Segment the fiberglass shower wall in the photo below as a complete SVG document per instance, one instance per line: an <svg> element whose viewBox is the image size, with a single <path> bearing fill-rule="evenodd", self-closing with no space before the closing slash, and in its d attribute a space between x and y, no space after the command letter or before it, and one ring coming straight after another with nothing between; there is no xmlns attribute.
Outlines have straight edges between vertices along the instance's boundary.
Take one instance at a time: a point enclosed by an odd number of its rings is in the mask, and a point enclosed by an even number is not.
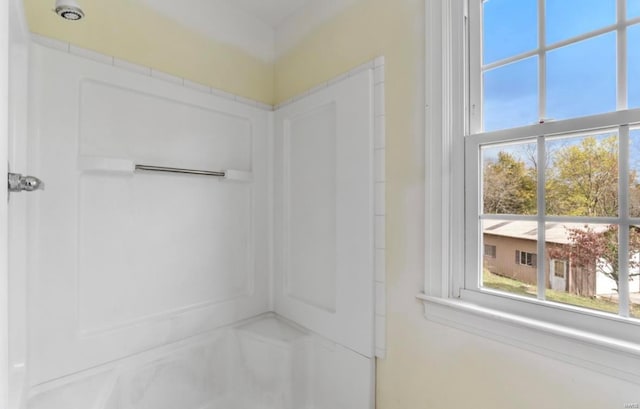
<svg viewBox="0 0 640 409"><path fill-rule="evenodd" d="M31 253L27 285L28 337L24 406L30 409L176 409L258 408L263 409L363 409L373 407L374 347L374 173L373 119L374 105L373 61L340 80L272 112L271 108L165 75L155 79L148 68L115 63L113 58L79 50L75 54L47 39L48 48L35 43L31 48L30 93L29 171L45 179L47 190L29 197L27 213L28 247ZM221 172L218 176L170 173L141 169L139 165Z"/></svg>
<svg viewBox="0 0 640 409"><path fill-rule="evenodd" d="M267 111L201 94L182 87L39 46L32 47L33 131L34 173L46 176L47 190L34 198L32 247L37 251L31 274L31 382L37 384L244 319L269 310L268 209ZM221 178L133 170L135 164L195 169L248 172L252 180L238 181Z"/></svg>

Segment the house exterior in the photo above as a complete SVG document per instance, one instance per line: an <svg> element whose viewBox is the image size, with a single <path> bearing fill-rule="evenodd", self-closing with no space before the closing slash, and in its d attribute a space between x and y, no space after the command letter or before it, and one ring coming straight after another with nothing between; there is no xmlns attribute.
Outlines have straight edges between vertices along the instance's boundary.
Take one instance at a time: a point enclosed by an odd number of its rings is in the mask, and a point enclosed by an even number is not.
<svg viewBox="0 0 640 409"><path fill-rule="evenodd" d="M581 268L572 265L570 260L562 259L552 259L549 255L549 249L570 244L568 233L569 229L584 228L584 223L548 223L545 234L547 251L543 258L537 254L537 221L518 221L484 220L483 225L483 254L484 268L495 274L533 285L537 284L537 264L543 261L545 268L545 288L586 296L606 295L615 293L615 282L594 268ZM630 292L640 292L640 281L637 277L630 282ZM604 231L608 226L600 224L589 227L596 231Z"/></svg>

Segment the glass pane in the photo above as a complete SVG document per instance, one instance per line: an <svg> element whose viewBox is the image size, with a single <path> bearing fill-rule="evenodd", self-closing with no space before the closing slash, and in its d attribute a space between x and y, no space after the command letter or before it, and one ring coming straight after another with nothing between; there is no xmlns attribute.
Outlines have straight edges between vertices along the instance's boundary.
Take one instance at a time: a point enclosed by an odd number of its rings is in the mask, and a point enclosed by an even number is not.
<svg viewBox="0 0 640 409"><path fill-rule="evenodd" d="M545 263L546 289L545 294L546 300L618 314L619 310L614 278L617 277L618 267L618 225L574 223L546 223L546 229L547 253Z"/></svg>
<svg viewBox="0 0 640 409"><path fill-rule="evenodd" d="M533 57L485 72L483 78L483 114L484 130L489 131L533 124L538 121L538 57Z"/></svg>
<svg viewBox="0 0 640 409"><path fill-rule="evenodd" d="M617 216L618 212L618 136L616 131L577 137L549 139L546 143L547 160L545 172L546 182L546 213L550 215L585 216L595 217L600 216Z"/></svg>
<svg viewBox="0 0 640 409"><path fill-rule="evenodd" d="M523 296L537 297L537 222L530 221L482 220L483 246L495 246L495 258L488 255L483 255L483 264L482 283L483 287Z"/></svg>
<svg viewBox="0 0 640 409"><path fill-rule="evenodd" d="M629 27L627 36L628 52L628 102L629 108L636 108L640 107L640 28L640 24Z"/></svg>
<svg viewBox="0 0 640 409"><path fill-rule="evenodd" d="M629 302L630 316L636 318L640 318L640 226L634 226L630 229L629 244L630 248L629 261Z"/></svg>
<svg viewBox="0 0 640 409"><path fill-rule="evenodd" d="M616 111L616 37L614 32L548 52L547 71L547 118L554 119L563 119L613 111Z"/></svg>
<svg viewBox="0 0 640 409"><path fill-rule="evenodd" d="M630 129L630 135L629 164L630 168L629 187L629 212L631 217L640 217L640 129Z"/></svg>
<svg viewBox="0 0 640 409"><path fill-rule="evenodd" d="M547 44L551 44L583 34L616 23L616 0L546 0L546 38Z"/></svg>
<svg viewBox="0 0 640 409"><path fill-rule="evenodd" d="M536 214L537 202L537 151L536 142L486 147L482 148L483 202L483 214L516 214L525 215Z"/></svg>
<svg viewBox="0 0 640 409"><path fill-rule="evenodd" d="M640 0L627 0L627 15L629 19L640 16Z"/></svg>
<svg viewBox="0 0 640 409"><path fill-rule="evenodd" d="M492 0L483 2L483 63L487 64L537 48L537 0Z"/></svg>

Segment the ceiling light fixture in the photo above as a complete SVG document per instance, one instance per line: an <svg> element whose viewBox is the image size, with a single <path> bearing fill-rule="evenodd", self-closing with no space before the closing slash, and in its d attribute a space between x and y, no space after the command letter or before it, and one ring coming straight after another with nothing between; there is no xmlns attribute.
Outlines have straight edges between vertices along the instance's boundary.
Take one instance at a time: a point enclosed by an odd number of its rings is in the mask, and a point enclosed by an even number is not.
<svg viewBox="0 0 640 409"><path fill-rule="evenodd" d="M76 21L82 19L85 15L81 8L75 0L56 0L56 5L54 11L61 17L67 20Z"/></svg>

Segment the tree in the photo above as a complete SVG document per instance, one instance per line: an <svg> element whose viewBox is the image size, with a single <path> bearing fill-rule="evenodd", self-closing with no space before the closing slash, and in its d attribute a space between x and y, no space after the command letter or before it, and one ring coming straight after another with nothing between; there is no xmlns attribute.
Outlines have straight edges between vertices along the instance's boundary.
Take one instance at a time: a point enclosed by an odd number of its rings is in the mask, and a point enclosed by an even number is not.
<svg viewBox="0 0 640 409"><path fill-rule="evenodd" d="M604 231L598 232L591 226L585 224L584 228L567 228L568 235L570 243L568 245L549 248L548 252L551 259L557 259L568 260L574 271L581 268L590 271L595 271L603 274L615 282L615 292L619 291L619 266L618 225L609 225ZM633 227L629 229L629 280L640 275L638 255L640 251L640 229Z"/></svg>
<svg viewBox="0 0 640 409"><path fill-rule="evenodd" d="M631 217L640 217L640 184L637 180L637 173L634 169L630 173L630 180L629 203L629 213Z"/></svg>
<svg viewBox="0 0 640 409"><path fill-rule="evenodd" d="M536 181L539 168L545 170L545 192L546 214L568 216L615 217L619 214L618 191L618 138L615 134L606 136L588 136L578 139L570 139L561 147L561 140L550 140L545 151L544 164L539 164L536 146L531 143L522 145L518 153L512 148L508 151L499 151L496 158L485 162L483 177L483 198L484 214L536 214ZM603 231L596 231L590 226L580 229L568 229L569 244L547 249L551 258L570 260L574 273L581 269L604 274L615 282L617 293L619 285L618 242L618 227L612 224ZM640 230L634 227L630 229L629 256L630 278L639 276ZM629 212L632 217L640 217L640 185L636 170L631 170L629 174Z"/></svg>
<svg viewBox="0 0 640 409"><path fill-rule="evenodd" d="M616 134L602 139L591 136L582 138L580 143L562 147L552 152L550 165L546 169L546 195L547 213L557 215L592 216L617 216L618 212L618 142ZM635 174L633 174L630 183L635 183Z"/></svg>
<svg viewBox="0 0 640 409"><path fill-rule="evenodd" d="M552 142L547 145L544 162L546 184L545 191L546 213L554 215L602 217L607 216L614 217L618 215L618 139L616 134L604 137L590 136L580 138L579 142L568 142L563 146L559 146L559 142ZM483 177L483 204L485 213L502 214L536 214L536 188L538 167L535 144L523 144L520 148L520 152L510 151L499 151L495 159L485 161ZM629 177L630 212L632 216L640 216L640 184L635 170L630 170Z"/></svg>
<svg viewBox="0 0 640 409"><path fill-rule="evenodd" d="M500 151L496 160L488 161L485 165L483 175L483 197L484 213L501 214L534 214L536 210L536 182L535 173L531 168L527 168L524 161L516 159L513 155L507 152Z"/></svg>
<svg viewBox="0 0 640 409"><path fill-rule="evenodd" d="M598 217L607 216L616 217L619 211L618 194L618 139L616 134L605 137L588 136L581 139L579 143L567 145L551 152L550 164L546 169L546 205L548 214L561 215ZM613 280L616 293L619 287L618 241L618 225L610 225L603 231L597 232L590 226L586 226L582 229L568 229L570 244L564 247L549 249L550 257L570 260L575 271L582 269L601 273ZM629 230L629 257L630 279L640 274L637 269L640 265L637 256L640 251L640 232L634 227ZM631 216L640 215L640 187L635 169L629 172L629 198Z"/></svg>

